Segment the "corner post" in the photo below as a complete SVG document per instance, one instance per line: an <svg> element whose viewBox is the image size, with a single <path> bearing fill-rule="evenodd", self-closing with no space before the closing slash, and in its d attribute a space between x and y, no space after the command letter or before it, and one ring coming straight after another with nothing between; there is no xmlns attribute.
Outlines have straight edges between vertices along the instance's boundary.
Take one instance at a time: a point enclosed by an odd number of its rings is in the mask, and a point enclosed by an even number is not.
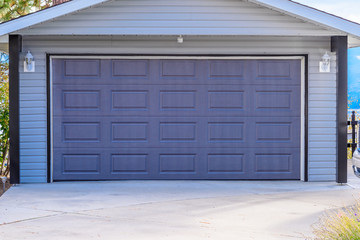
<svg viewBox="0 0 360 240"><path fill-rule="evenodd" d="M10 158L10 184L20 184L20 149L19 144L20 140L19 133L19 60L20 60L19 56L22 49L22 37L19 35L9 35L9 104L10 102L9 111L9 124L10 146L9 154Z"/></svg>
<svg viewBox="0 0 360 240"><path fill-rule="evenodd" d="M337 183L347 183L347 103L348 105L347 98L348 72L348 36L333 36L331 39L331 51L336 52L337 60L337 76L336 80L337 86L337 170L336 179Z"/></svg>

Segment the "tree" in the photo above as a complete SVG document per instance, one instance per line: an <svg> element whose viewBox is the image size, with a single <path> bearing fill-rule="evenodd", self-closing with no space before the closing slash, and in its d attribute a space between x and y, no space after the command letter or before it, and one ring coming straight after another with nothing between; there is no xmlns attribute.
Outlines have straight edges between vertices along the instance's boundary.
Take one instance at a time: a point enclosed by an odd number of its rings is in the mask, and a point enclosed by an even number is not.
<svg viewBox="0 0 360 240"><path fill-rule="evenodd" d="M7 21L32 12L46 8L52 5L53 0L0 0L0 22Z"/></svg>
<svg viewBox="0 0 360 240"><path fill-rule="evenodd" d="M8 75L9 67L8 56L4 53L0 53L0 176L2 175L7 176L9 173L9 158L8 154L9 150L9 93L8 95L9 89L9 80Z"/></svg>

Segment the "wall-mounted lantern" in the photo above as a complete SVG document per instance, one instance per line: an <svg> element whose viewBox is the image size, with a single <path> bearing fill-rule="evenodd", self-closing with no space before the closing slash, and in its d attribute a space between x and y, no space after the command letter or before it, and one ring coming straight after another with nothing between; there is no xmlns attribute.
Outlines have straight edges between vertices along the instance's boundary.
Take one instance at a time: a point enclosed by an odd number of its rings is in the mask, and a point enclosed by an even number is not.
<svg viewBox="0 0 360 240"><path fill-rule="evenodd" d="M182 44L184 41L183 36L181 35L179 35L177 39L177 43Z"/></svg>
<svg viewBox="0 0 360 240"><path fill-rule="evenodd" d="M326 52L322 57L322 58L319 64L319 72L324 73L329 73L330 71L331 56Z"/></svg>
<svg viewBox="0 0 360 240"><path fill-rule="evenodd" d="M28 51L25 57L24 62L24 72L35 72L35 62L33 56L30 52L31 51Z"/></svg>

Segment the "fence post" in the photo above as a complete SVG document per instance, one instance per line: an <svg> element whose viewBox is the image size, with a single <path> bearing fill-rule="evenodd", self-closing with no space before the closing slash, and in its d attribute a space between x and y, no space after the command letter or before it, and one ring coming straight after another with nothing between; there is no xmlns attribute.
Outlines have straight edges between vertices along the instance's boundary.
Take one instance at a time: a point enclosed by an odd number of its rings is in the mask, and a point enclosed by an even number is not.
<svg viewBox="0 0 360 240"><path fill-rule="evenodd" d="M357 124L355 118L355 111L352 111L351 123L352 129L352 145L351 143L352 149L352 155L356 149L357 146L356 141L356 130L355 128Z"/></svg>

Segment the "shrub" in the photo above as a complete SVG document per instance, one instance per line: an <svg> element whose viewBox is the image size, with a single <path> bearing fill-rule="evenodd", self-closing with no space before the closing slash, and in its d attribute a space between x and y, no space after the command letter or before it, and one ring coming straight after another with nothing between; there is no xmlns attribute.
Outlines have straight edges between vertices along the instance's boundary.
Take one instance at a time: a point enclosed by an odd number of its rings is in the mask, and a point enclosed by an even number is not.
<svg viewBox="0 0 360 240"><path fill-rule="evenodd" d="M357 202L354 206L334 211L330 211L322 217L318 223L313 226L314 230L313 232L316 240L356 240L360 239L360 202Z"/></svg>

